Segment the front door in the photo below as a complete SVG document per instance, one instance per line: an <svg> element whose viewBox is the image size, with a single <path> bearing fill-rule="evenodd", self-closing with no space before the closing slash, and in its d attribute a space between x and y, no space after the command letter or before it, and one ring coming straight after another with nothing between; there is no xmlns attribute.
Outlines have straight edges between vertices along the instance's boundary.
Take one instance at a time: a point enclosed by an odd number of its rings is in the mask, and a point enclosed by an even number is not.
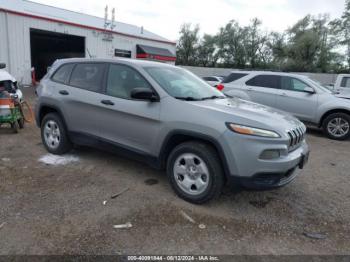
<svg viewBox="0 0 350 262"><path fill-rule="evenodd" d="M318 93L312 94L304 91L305 88L309 88L311 87L301 80L293 77L286 76L282 76L281 81L281 88L277 97L276 104L276 108L283 110L292 114L296 117L304 121L312 122L315 117L318 101Z"/></svg>
<svg viewBox="0 0 350 262"><path fill-rule="evenodd" d="M151 86L139 72L128 66L120 64L110 64L106 82L106 88L100 102L104 109L102 116L103 120L100 127L101 133L104 139L126 148L143 153L152 153L152 147L156 142L160 126L160 102L154 102L131 99L131 89L140 87L147 88L152 88Z"/></svg>

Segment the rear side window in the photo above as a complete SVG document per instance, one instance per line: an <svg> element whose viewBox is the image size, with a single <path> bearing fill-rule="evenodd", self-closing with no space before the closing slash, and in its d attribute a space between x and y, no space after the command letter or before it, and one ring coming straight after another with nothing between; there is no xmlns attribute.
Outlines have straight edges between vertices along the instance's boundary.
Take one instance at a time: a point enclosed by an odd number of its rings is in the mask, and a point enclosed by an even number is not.
<svg viewBox="0 0 350 262"><path fill-rule="evenodd" d="M231 73L231 74L224 78L222 82L223 83L229 83L235 81L244 77L248 75L247 74L241 73Z"/></svg>
<svg viewBox="0 0 350 262"><path fill-rule="evenodd" d="M254 86L261 87L279 89L280 87L280 76L272 75L260 75L253 78L246 82L246 85L250 86Z"/></svg>
<svg viewBox="0 0 350 262"><path fill-rule="evenodd" d="M350 77L345 77L342 79L341 86L341 87L346 88L350 88Z"/></svg>
<svg viewBox="0 0 350 262"><path fill-rule="evenodd" d="M53 81L61 83L67 83L69 80L70 75L72 70L74 66L74 64L68 64L60 67L55 73L52 78Z"/></svg>
<svg viewBox="0 0 350 262"><path fill-rule="evenodd" d="M77 64L72 73L70 81L70 85L84 89L89 91L98 92L102 89L102 82L104 74L105 65L103 64L83 63L81 64Z"/></svg>

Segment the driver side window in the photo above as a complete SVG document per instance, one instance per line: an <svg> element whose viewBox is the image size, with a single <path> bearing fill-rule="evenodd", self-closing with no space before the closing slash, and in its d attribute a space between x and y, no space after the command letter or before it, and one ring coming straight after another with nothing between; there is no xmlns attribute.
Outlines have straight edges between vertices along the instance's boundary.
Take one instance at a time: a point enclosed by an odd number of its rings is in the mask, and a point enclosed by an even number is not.
<svg viewBox="0 0 350 262"><path fill-rule="evenodd" d="M107 83L106 94L114 97L126 99L131 99L131 93L132 89L137 88L147 88L151 89L150 84L135 70L125 65L111 64L109 68Z"/></svg>
<svg viewBox="0 0 350 262"><path fill-rule="evenodd" d="M307 84L296 78L289 77L283 76L281 80L281 84L282 90L286 90L300 92L304 92L305 89L309 87Z"/></svg>

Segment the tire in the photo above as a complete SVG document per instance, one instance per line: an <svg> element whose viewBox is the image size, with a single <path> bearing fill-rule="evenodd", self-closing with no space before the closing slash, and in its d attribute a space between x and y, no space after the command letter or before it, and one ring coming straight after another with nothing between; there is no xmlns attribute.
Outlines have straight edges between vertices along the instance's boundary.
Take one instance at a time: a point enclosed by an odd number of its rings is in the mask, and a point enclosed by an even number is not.
<svg viewBox="0 0 350 262"><path fill-rule="evenodd" d="M19 125L17 121L14 121L16 122L11 123L11 127L14 133L17 133L15 134L19 133Z"/></svg>
<svg viewBox="0 0 350 262"><path fill-rule="evenodd" d="M329 115L323 122L322 129L323 127L323 131L330 139L337 140L341 140L339 141L346 140L350 135L350 117L348 114L342 113L336 113ZM336 128L341 128L341 131L340 129Z"/></svg>
<svg viewBox="0 0 350 262"><path fill-rule="evenodd" d="M214 148L206 143L192 141L181 144L174 148L170 154L167 161L167 175L173 189L179 197L189 202L196 204L203 204L217 197L221 194L224 184L224 173L221 164L221 162ZM177 173L175 170L176 167Z"/></svg>
<svg viewBox="0 0 350 262"><path fill-rule="evenodd" d="M24 118L22 118L18 120L18 124L20 129L23 129L25 124Z"/></svg>
<svg viewBox="0 0 350 262"><path fill-rule="evenodd" d="M68 136L68 132L62 119L57 113L48 113L43 119L41 125L41 135L42 141L47 151L53 154L60 155L64 154L70 151L73 146Z"/></svg>

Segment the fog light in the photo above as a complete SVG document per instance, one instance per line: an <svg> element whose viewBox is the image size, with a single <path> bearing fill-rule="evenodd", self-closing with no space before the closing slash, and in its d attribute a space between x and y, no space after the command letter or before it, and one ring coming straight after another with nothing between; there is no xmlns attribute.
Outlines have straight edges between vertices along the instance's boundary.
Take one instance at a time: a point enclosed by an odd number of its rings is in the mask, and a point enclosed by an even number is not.
<svg viewBox="0 0 350 262"><path fill-rule="evenodd" d="M266 150L260 155L260 159L267 160L278 159L280 156L280 151L278 150Z"/></svg>

